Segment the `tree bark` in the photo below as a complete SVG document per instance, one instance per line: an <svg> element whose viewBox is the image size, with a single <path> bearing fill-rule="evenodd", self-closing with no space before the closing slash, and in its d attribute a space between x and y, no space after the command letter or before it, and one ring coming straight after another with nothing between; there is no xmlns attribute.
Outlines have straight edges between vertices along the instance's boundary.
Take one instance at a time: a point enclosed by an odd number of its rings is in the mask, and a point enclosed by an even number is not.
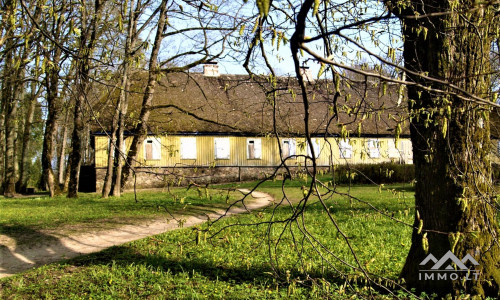
<svg viewBox="0 0 500 300"><path fill-rule="evenodd" d="M125 162L125 157L126 147L124 134L125 120L128 109L128 93L130 86L129 76L131 67L130 63L133 57L133 52L137 39L137 22L140 9L139 10L140 2L135 3L135 0L130 1L130 7L127 38L125 48L125 57L123 66L122 79L119 103L118 127L117 130L117 148L114 155L115 161L115 168L113 182L112 195L116 197L121 197L121 187L123 166Z"/></svg>
<svg viewBox="0 0 500 300"><path fill-rule="evenodd" d="M5 59L6 62L4 66L4 80L2 88L2 102L4 103L5 113L4 125L5 131L5 154L4 159L5 167L4 196L9 197L13 197L16 191L16 182L15 165L16 161L15 152L15 138L16 128L17 106L17 99L14 94L14 87L16 78L12 74L12 64L13 56L10 50ZM7 42L8 46L13 42Z"/></svg>
<svg viewBox="0 0 500 300"><path fill-rule="evenodd" d="M4 3L5 15L4 20L9 20L6 24L6 35L8 38L6 43L3 70L1 101L4 111L4 123L2 124L5 129L5 135L4 170L5 174L3 186L3 192L5 197L13 197L16 191L16 166L17 162L15 149L17 128L16 124L17 112L18 107L16 94L19 83L19 79L16 75L20 74L20 66L16 65L16 61L22 62L18 47L16 45L17 41L14 37L14 33L16 29L16 24L10 21L11 16L15 15L15 9L16 5L15 1L7 1Z"/></svg>
<svg viewBox="0 0 500 300"><path fill-rule="evenodd" d="M59 186L63 186L64 185L65 175L65 157L67 141L68 129L68 124L70 112L68 107L65 116L64 122L62 125L63 131L60 144L58 156L58 182Z"/></svg>
<svg viewBox="0 0 500 300"><path fill-rule="evenodd" d="M438 82L414 75L409 79L429 88L444 90L449 93L430 92L412 85L408 86L409 105L411 110L411 136L416 176L415 197L416 210L411 247L401 274L409 288L441 295L451 294L456 295L461 291L480 296L499 296L500 274L500 251L498 239L498 227L495 210L492 205L495 201L495 192L492 186L490 152L489 107L463 99L473 95L487 99L490 90L489 73L489 55L492 39L490 29L499 26L492 7L477 7L474 1L461 1L459 6L454 7L452 1L435 1L425 0L402 12L400 16L403 23L405 65L408 69L442 81ZM419 264L430 254L439 260L450 250L460 259L469 254L480 264L476 268L480 274L477 280L473 275L471 280L426 280L418 276L432 266ZM450 12L444 15L410 19L405 16L423 15L442 12ZM449 84L454 85L465 92L461 92Z"/></svg>
<svg viewBox="0 0 500 300"><path fill-rule="evenodd" d="M31 164L29 155L30 145L31 130L33 123L35 108L39 91L37 91L37 85L35 81L31 81L31 93L26 105L27 107L26 115L24 125L24 130L22 140L22 148L20 168L19 172L20 176L18 183L18 189L21 193L25 193L27 189L28 179L28 175L27 170Z"/></svg>
<svg viewBox="0 0 500 300"><path fill-rule="evenodd" d="M52 61L55 68L46 68L45 84L46 88L46 94L47 108L48 112L45 127L41 161L42 165L42 188L48 188L50 196L52 197L59 193L59 187L56 185L54 172L52 167L52 163L54 156L55 140L57 128L57 121L61 107L58 93L59 77L58 67L59 65L61 54L61 48L54 46L55 48L53 54Z"/></svg>
<svg viewBox="0 0 500 300"><path fill-rule="evenodd" d="M82 8L82 24L78 55L76 66L76 80L77 96L75 104L74 119L74 127L72 135L72 149L71 156L70 175L67 198L77 198L81 163L84 155L84 141L83 132L85 127L84 120L84 108L89 87L90 59L97 39L98 23L103 4L100 0L95 0L91 19L87 24L86 8Z"/></svg>
<svg viewBox="0 0 500 300"><path fill-rule="evenodd" d="M147 85L143 99L141 111L138 123L134 130L134 136L128 153L126 162L123 168L121 186L122 191L127 183L131 170L131 166L135 163L139 150L141 147L143 142L147 135L147 123L149 119L150 110L159 72L157 61L162 39L163 39L163 33L166 27L167 2L166 0L162 0L160 8L160 11L156 34L149 63L149 73Z"/></svg>

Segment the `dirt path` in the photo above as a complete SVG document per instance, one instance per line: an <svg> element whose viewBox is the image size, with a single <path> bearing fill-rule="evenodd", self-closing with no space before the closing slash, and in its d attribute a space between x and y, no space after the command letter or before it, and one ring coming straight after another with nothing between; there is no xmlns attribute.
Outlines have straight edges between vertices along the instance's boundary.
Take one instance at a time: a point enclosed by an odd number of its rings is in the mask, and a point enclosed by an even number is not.
<svg viewBox="0 0 500 300"><path fill-rule="evenodd" d="M46 234L42 237L42 241L37 244L17 246L15 241L8 242L7 245L0 244L0 278L7 277L19 272L27 270L31 268L58 261L75 257L81 255L97 252L109 247L140 239L149 236L180 228L178 222L170 218L162 218L136 224L128 224L118 228L91 233L84 233L72 235L56 234ZM205 222L209 218L213 220L221 216L224 212L222 209L208 215L188 216L175 216L179 220L185 220L183 227L193 226ZM253 200L245 204L248 209L252 210L264 207L270 204L274 199L268 194L260 192L252 192ZM234 207L226 215L231 215L246 212L246 209ZM241 192L246 193L251 191L242 189Z"/></svg>

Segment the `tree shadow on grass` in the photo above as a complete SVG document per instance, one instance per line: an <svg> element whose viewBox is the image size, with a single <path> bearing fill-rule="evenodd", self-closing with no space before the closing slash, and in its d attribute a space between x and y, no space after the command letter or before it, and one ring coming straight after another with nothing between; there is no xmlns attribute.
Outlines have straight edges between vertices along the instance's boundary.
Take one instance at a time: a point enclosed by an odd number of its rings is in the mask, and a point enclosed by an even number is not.
<svg viewBox="0 0 500 300"><path fill-rule="evenodd" d="M28 269L76 255L77 253L69 249L62 244L59 238L25 226L19 225L0 225L0 257L0 275L11 274L23 271Z"/></svg>

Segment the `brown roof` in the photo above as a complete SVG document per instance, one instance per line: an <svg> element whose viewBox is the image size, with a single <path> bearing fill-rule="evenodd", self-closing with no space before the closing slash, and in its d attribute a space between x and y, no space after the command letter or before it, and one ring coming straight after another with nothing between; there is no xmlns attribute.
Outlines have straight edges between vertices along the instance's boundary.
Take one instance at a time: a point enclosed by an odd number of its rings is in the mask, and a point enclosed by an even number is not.
<svg viewBox="0 0 500 300"><path fill-rule="evenodd" d="M223 75L216 77L208 77L198 73L175 73L166 75L160 79L156 88L148 124L151 132L184 133L220 133L264 135L273 133L273 103L276 109L276 128L281 135L301 135L305 132L302 94L296 79L292 78L278 78L274 85L262 78L253 79L245 75ZM361 135L393 135L399 122L402 135L409 134L407 115L406 100L402 100L398 106L398 86L393 84L383 84L379 82L350 82L344 79L339 88L340 93L336 93L336 87L333 80L320 80L306 85L310 105L309 110L310 132L315 135L322 135L326 133L333 135L341 134L342 125L352 135L357 135L361 125ZM138 119L145 83L144 76L135 76L132 84L127 125L128 130L132 130ZM101 113L100 120L105 129L109 129L111 116L116 99L116 95L96 106ZM93 126L97 132L99 127Z"/></svg>

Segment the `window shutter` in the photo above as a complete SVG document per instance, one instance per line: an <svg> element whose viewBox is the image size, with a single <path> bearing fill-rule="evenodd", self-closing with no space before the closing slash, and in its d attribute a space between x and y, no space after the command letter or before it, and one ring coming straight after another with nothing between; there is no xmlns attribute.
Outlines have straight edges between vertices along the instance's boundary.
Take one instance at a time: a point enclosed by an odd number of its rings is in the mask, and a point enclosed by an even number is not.
<svg viewBox="0 0 500 300"><path fill-rule="evenodd" d="M216 138L214 139L215 153L215 158L218 159L229 159L230 155L230 151L229 138Z"/></svg>
<svg viewBox="0 0 500 300"><path fill-rule="evenodd" d="M255 154L255 158L257 159L261 159L262 155L262 148L261 139L259 138L254 140Z"/></svg>
<svg viewBox="0 0 500 300"><path fill-rule="evenodd" d="M290 156L292 156L296 155L296 143L295 139L290 139L289 142L290 142L289 144L290 150L289 148L290 152Z"/></svg>
<svg viewBox="0 0 500 300"><path fill-rule="evenodd" d="M145 158L146 160L150 160L152 159L153 145L152 140L146 140L145 146Z"/></svg>
<svg viewBox="0 0 500 300"><path fill-rule="evenodd" d="M341 158L351 158L352 154L352 147L349 143L349 141L347 138L346 140L342 140L339 142L339 146L340 154Z"/></svg>
<svg viewBox="0 0 500 300"><path fill-rule="evenodd" d="M380 153L378 145L378 140L374 139L370 139L367 141L368 145L368 152L370 157L373 158L378 158L380 155Z"/></svg>
<svg viewBox="0 0 500 300"><path fill-rule="evenodd" d="M197 157L196 138L194 137L181 137L180 140L180 153L181 159L196 159Z"/></svg>
<svg viewBox="0 0 500 300"><path fill-rule="evenodd" d="M318 158L320 155L321 148L320 147L320 139L316 138L312 138L311 140L312 142L312 146L314 150L315 156L315 158ZM307 149L307 155L311 157L312 157L311 149L310 148L308 144Z"/></svg>
<svg viewBox="0 0 500 300"><path fill-rule="evenodd" d="M262 154L261 147L261 140L260 138L252 139L254 138L250 138L248 139L247 140L247 159L261 159L261 152Z"/></svg>
<svg viewBox="0 0 500 300"><path fill-rule="evenodd" d="M152 159L155 160L160 160L161 158L161 142L160 138L153 138L152 141Z"/></svg>
<svg viewBox="0 0 500 300"><path fill-rule="evenodd" d="M395 142L393 139L389 139L388 142L388 152L389 158L400 158L400 156L401 156L399 151L396 147Z"/></svg>
<svg viewBox="0 0 500 300"><path fill-rule="evenodd" d="M255 159L255 144L253 140L247 140L247 159Z"/></svg>

